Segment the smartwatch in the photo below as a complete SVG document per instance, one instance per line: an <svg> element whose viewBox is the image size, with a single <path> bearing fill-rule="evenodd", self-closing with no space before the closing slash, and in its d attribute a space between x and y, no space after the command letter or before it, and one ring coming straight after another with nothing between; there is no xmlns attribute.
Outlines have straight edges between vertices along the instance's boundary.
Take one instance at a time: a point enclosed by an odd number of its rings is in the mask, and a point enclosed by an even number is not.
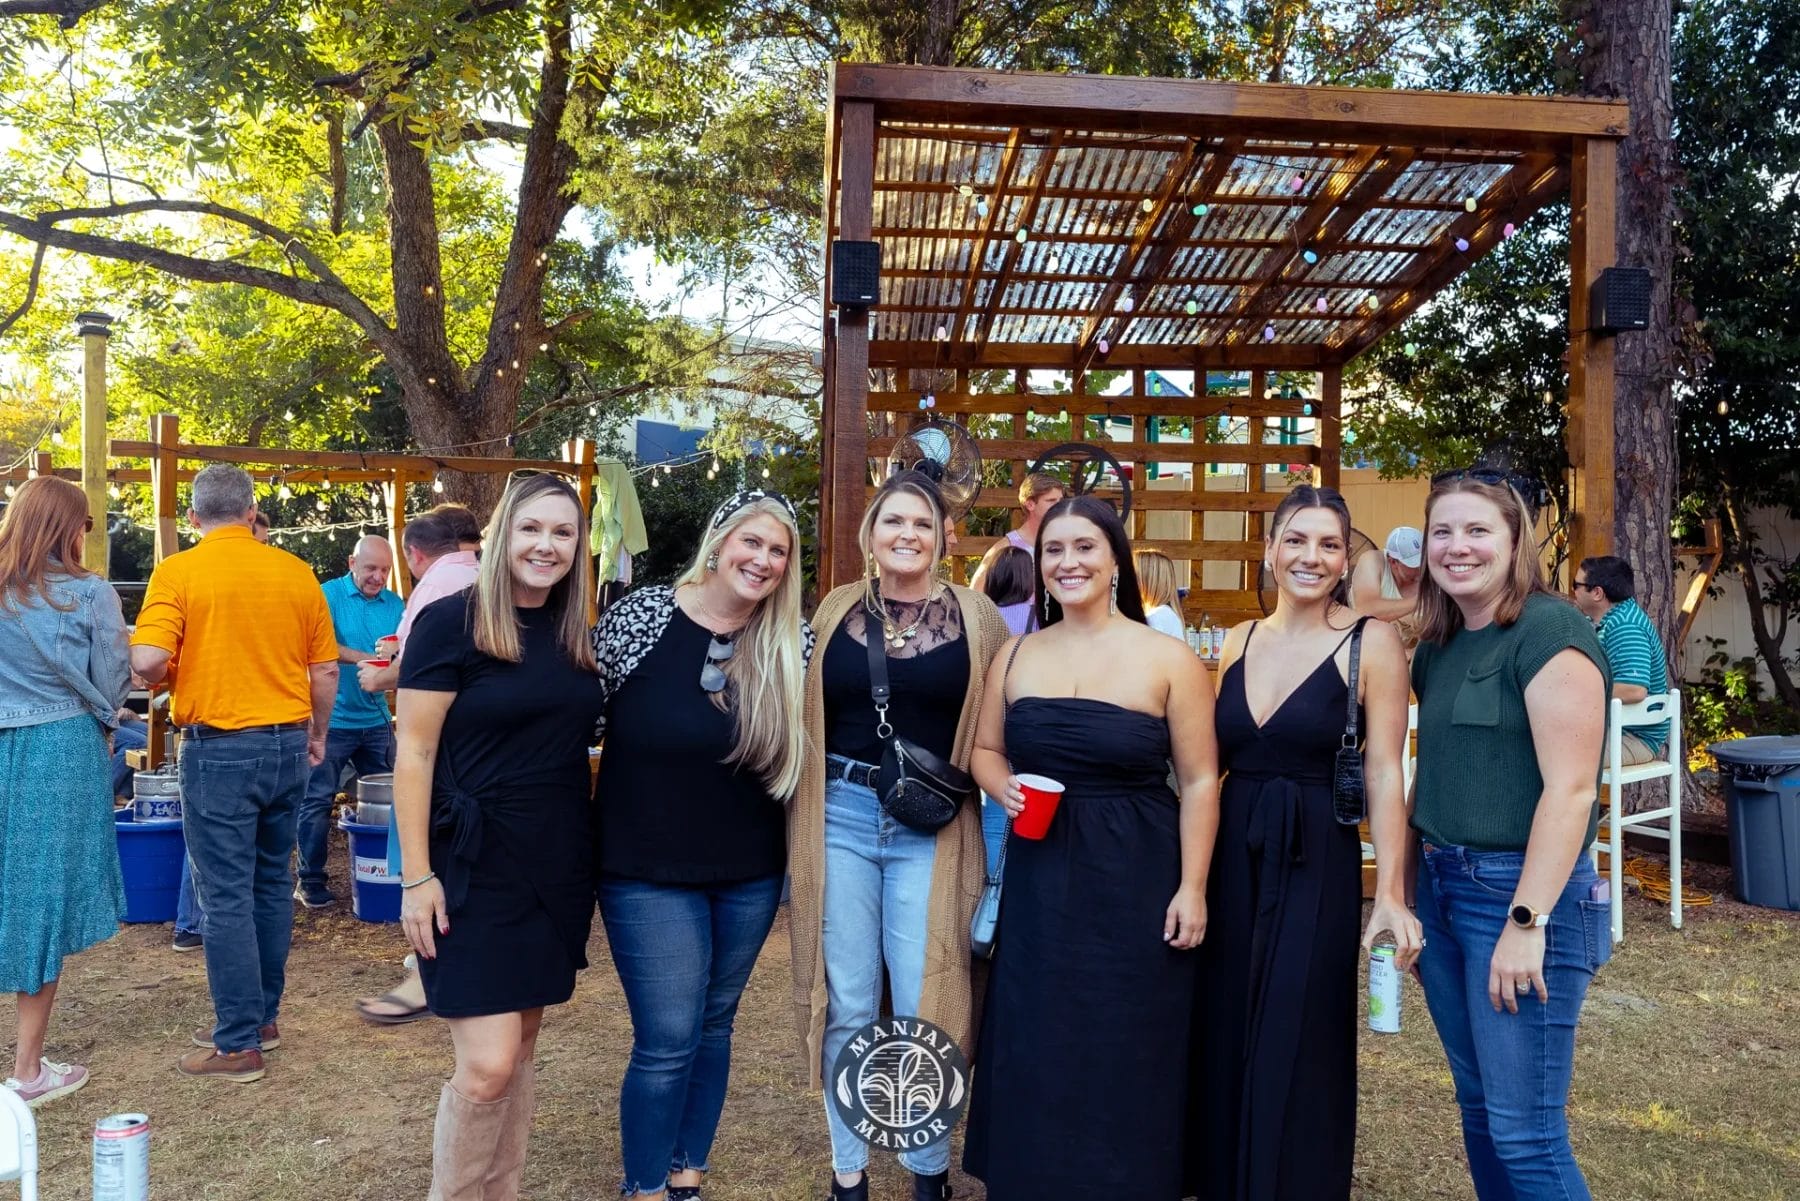
<svg viewBox="0 0 1800 1201"><path fill-rule="evenodd" d="M1548 926L1550 919L1549 914L1540 912L1522 903L1517 903L1510 908L1510 920L1517 927L1528 930Z"/></svg>

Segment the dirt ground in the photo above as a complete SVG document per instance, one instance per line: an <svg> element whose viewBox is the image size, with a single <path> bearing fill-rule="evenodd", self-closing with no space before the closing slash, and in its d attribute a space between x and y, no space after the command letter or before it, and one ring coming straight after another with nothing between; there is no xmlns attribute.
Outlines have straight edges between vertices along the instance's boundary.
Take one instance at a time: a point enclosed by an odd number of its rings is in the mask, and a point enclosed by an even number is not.
<svg viewBox="0 0 1800 1201"><path fill-rule="evenodd" d="M95 1078L83 1092L40 1110L44 1199L88 1198L90 1134L95 1119L119 1111L148 1111L153 1121L153 1199L422 1199L428 1185L431 1126L437 1092L452 1063L448 1032L436 1021L380 1030L356 1019L350 998L385 989L404 950L396 927L358 923L344 906L299 914L281 1025L283 1040L262 1082L246 1086L190 1081L173 1070L193 1028L211 1023L202 956L169 950L169 926L134 926L67 963L49 1053L91 1066ZM1571 1116L1576 1149L1597 1198L1759 1201L1800 1196L1800 917L1731 902L1721 871L1701 869L1698 884L1720 890L1718 904L1691 911L1685 931L1671 930L1665 912L1635 895L1627 908L1627 938L1597 980L1584 1011ZM789 1000L788 944L784 913L750 983L739 1018L732 1086L707 1191L709 1201L801 1201L824 1198L828 1150L820 1100L803 1090ZM540 1108L523 1192L534 1201L615 1197L619 1172L616 1095L631 1039L626 1011L597 920L590 960L573 1002L548 1016L540 1045ZM1356 1197L1397 1201L1470 1197L1449 1076L1417 987L1408 982L1403 1034L1364 1037ZM877 1201L903 1201L904 1172L878 1155L874 1174ZM981 1184L957 1176L957 1201L983 1197ZM4 1002L0 1017L11 1030L11 1003Z"/></svg>

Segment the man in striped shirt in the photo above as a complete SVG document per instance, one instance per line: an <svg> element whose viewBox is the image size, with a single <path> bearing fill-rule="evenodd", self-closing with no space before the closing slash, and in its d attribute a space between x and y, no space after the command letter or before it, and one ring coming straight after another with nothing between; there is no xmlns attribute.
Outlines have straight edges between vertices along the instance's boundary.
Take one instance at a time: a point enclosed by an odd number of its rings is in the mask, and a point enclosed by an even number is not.
<svg viewBox="0 0 1800 1201"><path fill-rule="evenodd" d="M1575 605L1596 624L1599 642L1608 659L1613 681L1612 696L1629 705L1668 691L1667 657L1653 624L1635 600L1634 571L1626 561L1613 555L1583 559L1575 573L1572 590ZM1623 763L1628 765L1651 762L1662 757L1669 734L1667 720L1651 724L1626 726L1621 737Z"/></svg>

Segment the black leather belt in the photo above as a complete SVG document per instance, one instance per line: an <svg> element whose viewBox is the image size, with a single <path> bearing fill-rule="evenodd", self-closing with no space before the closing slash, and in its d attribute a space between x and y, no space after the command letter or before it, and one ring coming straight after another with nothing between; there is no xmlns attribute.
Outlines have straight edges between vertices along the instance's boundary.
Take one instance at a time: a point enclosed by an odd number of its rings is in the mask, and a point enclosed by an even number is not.
<svg viewBox="0 0 1800 1201"><path fill-rule="evenodd" d="M842 779L851 784L878 791L879 767L840 756L830 755L827 760L828 772L828 779Z"/></svg>
<svg viewBox="0 0 1800 1201"><path fill-rule="evenodd" d="M307 730L311 726L308 720L290 723L267 725L260 725L235 729L226 729L200 724L195 724L179 727L183 737L200 740L245 734L266 733L283 733L296 730Z"/></svg>

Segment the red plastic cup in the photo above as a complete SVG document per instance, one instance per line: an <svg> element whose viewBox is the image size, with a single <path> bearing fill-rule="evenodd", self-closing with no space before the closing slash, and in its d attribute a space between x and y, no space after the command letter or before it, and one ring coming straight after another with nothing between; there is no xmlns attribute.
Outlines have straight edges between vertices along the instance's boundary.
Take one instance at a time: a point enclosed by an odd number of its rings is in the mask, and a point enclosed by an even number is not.
<svg viewBox="0 0 1800 1201"><path fill-rule="evenodd" d="M371 658L363 661L363 665L379 669L388 667L392 660L388 658Z"/></svg>
<svg viewBox="0 0 1800 1201"><path fill-rule="evenodd" d="M1022 774L1017 776L1024 798L1024 809L1013 821L1013 834L1035 840L1044 838L1056 813L1064 788L1063 784L1048 777L1032 774Z"/></svg>

